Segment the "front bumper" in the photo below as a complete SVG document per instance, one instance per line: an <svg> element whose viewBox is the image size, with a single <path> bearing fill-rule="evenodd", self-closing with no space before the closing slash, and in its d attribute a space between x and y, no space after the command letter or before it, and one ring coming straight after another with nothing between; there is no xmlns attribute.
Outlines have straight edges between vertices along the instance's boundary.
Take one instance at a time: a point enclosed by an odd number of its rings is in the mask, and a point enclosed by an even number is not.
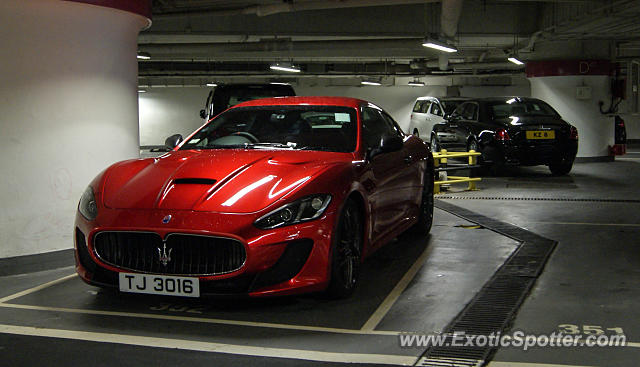
<svg viewBox="0 0 640 367"><path fill-rule="evenodd" d="M213 236L233 239L243 244L246 254L245 262L238 270L218 275L198 275L202 296L237 295L261 296L294 294L325 290L329 280L329 265L331 242L336 216L334 212L328 211L320 218L309 222L268 230L261 230L252 225L257 216L250 214L246 215L163 210L126 210L102 208L96 222L88 222L78 213L76 217L75 240L77 272L85 282L97 286L118 288L118 272L137 272L111 265L101 260L95 253L94 239L97 233L111 231L141 231L157 233L162 239L173 233ZM169 215L173 216L170 223L162 225L162 219ZM150 257L149 261L158 261Z"/></svg>

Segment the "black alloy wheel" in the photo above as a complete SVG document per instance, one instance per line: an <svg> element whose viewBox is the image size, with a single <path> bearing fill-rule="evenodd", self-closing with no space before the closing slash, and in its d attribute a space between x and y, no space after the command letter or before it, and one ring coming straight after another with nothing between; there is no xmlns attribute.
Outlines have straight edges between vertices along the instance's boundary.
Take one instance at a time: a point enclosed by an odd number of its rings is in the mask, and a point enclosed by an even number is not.
<svg viewBox="0 0 640 367"><path fill-rule="evenodd" d="M332 298L345 298L351 295L354 291L358 283L360 272L362 243L363 241L363 224L362 215L358 205L352 200L348 200L345 205L339 218L337 229L335 234L331 262L331 278L327 293Z"/></svg>

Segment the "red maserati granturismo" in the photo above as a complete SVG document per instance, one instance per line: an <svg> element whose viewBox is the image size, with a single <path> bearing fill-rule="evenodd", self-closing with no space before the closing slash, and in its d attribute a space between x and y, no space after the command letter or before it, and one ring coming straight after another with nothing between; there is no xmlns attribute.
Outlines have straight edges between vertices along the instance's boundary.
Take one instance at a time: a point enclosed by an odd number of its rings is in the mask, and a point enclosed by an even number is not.
<svg viewBox="0 0 640 367"><path fill-rule="evenodd" d="M324 97L283 97L250 101L237 105L218 115L185 139L175 134L166 141L171 151L157 158L135 159L113 164L93 180L80 199L75 226L76 270L82 279L91 285L116 288L124 292L170 295L191 297L238 294L261 296L327 291L333 298L351 295L359 280L359 271L363 259L390 240L407 230L425 234L430 231L433 215L433 159L428 146L416 137L404 133L387 113L372 103L350 98Z"/></svg>

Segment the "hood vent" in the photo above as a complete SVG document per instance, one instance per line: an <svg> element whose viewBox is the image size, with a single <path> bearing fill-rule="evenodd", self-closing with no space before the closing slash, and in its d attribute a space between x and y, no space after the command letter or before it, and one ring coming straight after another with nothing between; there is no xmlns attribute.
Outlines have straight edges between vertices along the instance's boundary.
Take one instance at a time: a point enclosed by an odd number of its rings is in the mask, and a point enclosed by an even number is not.
<svg viewBox="0 0 640 367"><path fill-rule="evenodd" d="M179 179L174 179L173 184L190 184L209 185L213 185L216 181L215 179L199 178L177 178Z"/></svg>

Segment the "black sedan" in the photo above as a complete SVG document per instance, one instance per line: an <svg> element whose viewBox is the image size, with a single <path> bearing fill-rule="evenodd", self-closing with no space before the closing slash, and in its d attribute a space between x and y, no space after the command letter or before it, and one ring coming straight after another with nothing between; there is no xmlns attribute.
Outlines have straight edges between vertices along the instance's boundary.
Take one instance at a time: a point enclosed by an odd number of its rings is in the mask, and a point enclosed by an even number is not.
<svg viewBox="0 0 640 367"><path fill-rule="evenodd" d="M547 165L554 175L563 175L570 172L578 149L578 133L576 128L563 120L559 114L548 104L538 99L518 97L494 97L488 98L472 99L458 106L452 114L446 117L444 122L434 125L431 137L432 151L436 152L445 149L452 151L474 150L482 153L479 163L491 166L494 171L498 171L506 165L520 165L524 166Z"/></svg>

